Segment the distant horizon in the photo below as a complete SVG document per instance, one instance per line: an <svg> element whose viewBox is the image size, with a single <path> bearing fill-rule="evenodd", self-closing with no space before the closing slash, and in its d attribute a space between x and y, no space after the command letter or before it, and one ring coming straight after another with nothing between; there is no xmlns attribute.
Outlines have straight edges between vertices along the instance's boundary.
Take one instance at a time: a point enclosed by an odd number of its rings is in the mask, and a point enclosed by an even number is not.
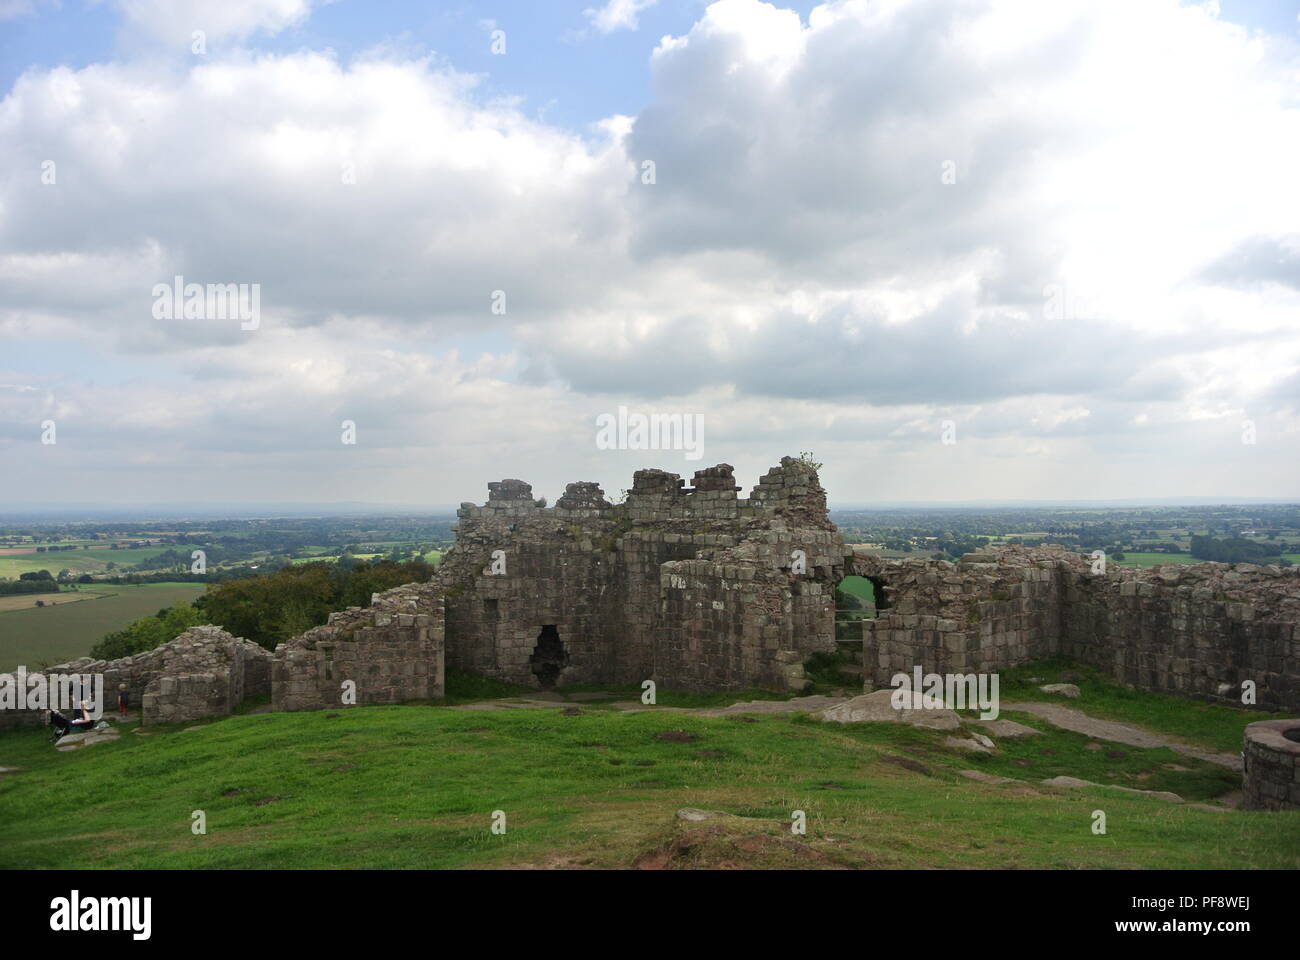
<svg viewBox="0 0 1300 960"><path fill-rule="evenodd" d="M253 518L260 519L310 519L314 517L379 516L392 513L428 516L454 516L460 505L393 503L370 501L198 502L180 501L156 503L140 503L32 501L27 503L9 503L0 509L0 523L47 519L69 522L102 520L111 516L123 520L204 520ZM1058 509L1113 509L1155 507L1196 507L1276 505L1300 505L1300 498L1190 497L1107 499L1020 499L828 501L829 512L897 510Z"/></svg>

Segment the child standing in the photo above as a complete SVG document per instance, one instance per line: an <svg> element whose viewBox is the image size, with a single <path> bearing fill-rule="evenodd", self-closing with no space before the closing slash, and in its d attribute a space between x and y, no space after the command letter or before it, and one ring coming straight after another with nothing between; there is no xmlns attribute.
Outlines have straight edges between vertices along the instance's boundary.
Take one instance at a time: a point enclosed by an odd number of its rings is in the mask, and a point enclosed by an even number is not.
<svg viewBox="0 0 1300 960"><path fill-rule="evenodd" d="M129 691L126 683L120 683L118 690L118 704L119 712L122 717L126 717L129 706Z"/></svg>

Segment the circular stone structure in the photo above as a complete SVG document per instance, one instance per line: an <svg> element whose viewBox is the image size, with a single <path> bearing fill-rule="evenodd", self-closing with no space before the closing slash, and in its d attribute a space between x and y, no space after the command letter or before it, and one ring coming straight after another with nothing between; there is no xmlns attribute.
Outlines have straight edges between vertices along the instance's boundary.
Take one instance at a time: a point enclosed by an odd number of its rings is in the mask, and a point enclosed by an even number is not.
<svg viewBox="0 0 1300 960"><path fill-rule="evenodd" d="M1252 723L1245 728L1243 756L1243 810L1277 810L1300 809L1300 719L1284 719Z"/></svg>

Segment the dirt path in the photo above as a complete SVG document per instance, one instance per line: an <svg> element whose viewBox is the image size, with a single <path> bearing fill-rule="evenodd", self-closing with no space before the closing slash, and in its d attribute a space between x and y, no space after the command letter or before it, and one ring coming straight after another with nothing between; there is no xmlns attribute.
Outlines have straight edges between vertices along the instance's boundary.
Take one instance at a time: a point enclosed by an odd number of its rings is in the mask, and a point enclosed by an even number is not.
<svg viewBox="0 0 1300 960"><path fill-rule="evenodd" d="M1095 738L1146 749L1165 747L1186 756L1225 767L1239 773L1242 768L1240 755L1217 753L1128 724L1091 717L1077 709L1051 703L1026 702L1022 703L1001 703L1001 710L1027 712L1046 720L1055 726Z"/></svg>

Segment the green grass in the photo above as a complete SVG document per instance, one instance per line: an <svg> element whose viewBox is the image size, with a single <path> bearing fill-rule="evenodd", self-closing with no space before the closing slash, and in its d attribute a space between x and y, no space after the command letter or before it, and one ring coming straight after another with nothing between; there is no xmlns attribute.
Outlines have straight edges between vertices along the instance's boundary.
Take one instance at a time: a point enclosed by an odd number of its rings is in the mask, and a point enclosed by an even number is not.
<svg viewBox="0 0 1300 960"><path fill-rule="evenodd" d="M95 599L49 607L0 612L0 673L24 665L32 668L59 663L88 654L91 647L107 633L121 628L132 620L155 613L178 602L192 601L204 592L206 585L199 583L157 583L137 585L109 585L96 588L96 592L112 594Z"/></svg>
<svg viewBox="0 0 1300 960"><path fill-rule="evenodd" d="M446 672L445 681L446 703L457 704L492 699L527 696L536 692L532 688L507 683L468 672L451 669Z"/></svg>
<svg viewBox="0 0 1300 960"><path fill-rule="evenodd" d="M1002 702L1024 701L1053 702L1081 710L1090 716L1135 724L1156 732L1167 734L1219 752L1236 753L1241 750L1244 727L1255 721L1284 718L1287 714L1241 709L1158 693L1143 692L1125 687L1096 670L1063 660L1049 660L1032 663L1001 673L999 695ZM1044 683L1063 681L1062 671L1069 671L1069 680L1080 688L1080 699L1070 700L1043 693L1037 688Z"/></svg>
<svg viewBox="0 0 1300 960"><path fill-rule="evenodd" d="M710 826L707 845L692 844L691 864L749 866L1154 868L1300 868L1300 815L1209 811L1109 790L1055 792L1041 787L993 787L966 780L956 770L977 767L1031 781L1064 773L1203 797L1218 787L1214 774L1181 757L1175 771L1168 751L1125 750L1121 761L1082 749L1083 737L1055 730L1022 742L1004 741L997 759L946 750L942 733L887 724L827 725L799 716L761 716L753 722L649 712L630 715L587 709L572 717L555 710L462 711L428 705L230 717L191 731L172 728L68 753L55 752L37 730L0 736L0 765L22 768L0 779L0 868L433 868L535 866L628 867L682 839L674 811L688 805L778 821L805 810L809 827L797 862L789 862L788 829L739 821L741 834L770 834L768 846L734 842ZM493 810L506 811L508 833L496 837L489 829ZM1107 835L1091 834L1092 810L1108 814ZM695 736L691 742L667 742L654 735L681 729ZM191 834L191 814L205 812L208 834Z"/></svg>
<svg viewBox="0 0 1300 960"><path fill-rule="evenodd" d="M1104 741L1095 741L1084 735L1059 730L1035 715L1005 710L999 717L1039 729L1045 736L998 740L999 748L995 754L972 754L968 761L969 767L1002 776L1023 778L1028 768L1036 779L1065 776L1136 789L1174 792L1189 801L1206 801L1240 788L1240 775L1218 765L1192 759L1166 748L1140 749ZM1088 743L1101 743L1101 749L1088 749Z"/></svg>

